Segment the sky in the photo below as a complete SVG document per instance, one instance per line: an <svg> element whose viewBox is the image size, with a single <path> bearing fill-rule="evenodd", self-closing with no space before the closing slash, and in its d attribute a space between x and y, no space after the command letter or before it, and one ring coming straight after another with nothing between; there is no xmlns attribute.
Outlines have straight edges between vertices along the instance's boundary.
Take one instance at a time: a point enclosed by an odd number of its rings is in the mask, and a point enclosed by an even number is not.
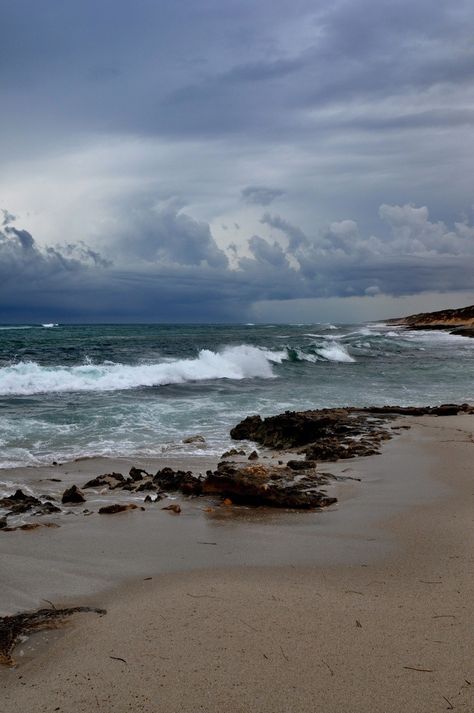
<svg viewBox="0 0 474 713"><path fill-rule="evenodd" d="M474 303L474 4L469 0L292 0L43 0L17 0L2 5L0 58L0 210L0 322L198 322L359 321Z"/></svg>

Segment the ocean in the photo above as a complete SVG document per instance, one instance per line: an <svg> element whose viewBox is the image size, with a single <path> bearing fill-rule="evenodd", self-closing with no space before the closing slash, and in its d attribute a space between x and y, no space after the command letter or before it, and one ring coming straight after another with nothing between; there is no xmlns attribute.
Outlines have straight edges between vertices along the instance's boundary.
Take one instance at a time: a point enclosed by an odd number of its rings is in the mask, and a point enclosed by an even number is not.
<svg viewBox="0 0 474 713"><path fill-rule="evenodd" d="M230 446L229 429L248 414L272 415L288 409L305 409L351 405L433 405L445 402L474 402L474 340L440 331L408 331L379 323L338 325L317 323L282 325L21 325L0 327L0 468L41 465L95 456L133 457L164 457L195 453L217 455ZM199 433L205 437L206 444L183 444L183 437Z"/></svg>

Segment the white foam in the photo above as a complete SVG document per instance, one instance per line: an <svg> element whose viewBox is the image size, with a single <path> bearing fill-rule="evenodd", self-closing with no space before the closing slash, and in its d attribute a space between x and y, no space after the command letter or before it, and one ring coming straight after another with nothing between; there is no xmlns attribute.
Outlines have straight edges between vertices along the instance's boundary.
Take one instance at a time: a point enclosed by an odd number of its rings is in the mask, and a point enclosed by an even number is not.
<svg viewBox="0 0 474 713"><path fill-rule="evenodd" d="M46 323L42 324L42 327L47 328L59 327L58 326L60 325L57 323Z"/></svg>
<svg viewBox="0 0 474 713"><path fill-rule="evenodd" d="M316 349L317 353L325 359L329 361L336 362L355 362L355 360L341 344L333 343L327 346L321 347Z"/></svg>
<svg viewBox="0 0 474 713"><path fill-rule="evenodd" d="M286 351L271 351L248 345L224 347L220 352L201 350L197 358L147 364L129 365L119 363L85 364L78 366L42 366L35 362L22 362L6 367L0 368L0 395L31 395L40 393L90 391L112 391L198 381L220 379L273 378L272 363L280 363L288 357Z"/></svg>

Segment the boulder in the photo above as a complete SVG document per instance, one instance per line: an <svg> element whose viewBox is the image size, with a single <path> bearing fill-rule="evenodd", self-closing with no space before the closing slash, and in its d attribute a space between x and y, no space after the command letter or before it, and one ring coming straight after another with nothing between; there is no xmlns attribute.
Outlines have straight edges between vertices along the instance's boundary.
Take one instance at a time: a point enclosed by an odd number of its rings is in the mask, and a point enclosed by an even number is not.
<svg viewBox="0 0 474 713"><path fill-rule="evenodd" d="M65 490L63 494L61 499L62 503L68 503L75 504L84 503L86 500L82 492L76 485L72 485L69 489Z"/></svg>

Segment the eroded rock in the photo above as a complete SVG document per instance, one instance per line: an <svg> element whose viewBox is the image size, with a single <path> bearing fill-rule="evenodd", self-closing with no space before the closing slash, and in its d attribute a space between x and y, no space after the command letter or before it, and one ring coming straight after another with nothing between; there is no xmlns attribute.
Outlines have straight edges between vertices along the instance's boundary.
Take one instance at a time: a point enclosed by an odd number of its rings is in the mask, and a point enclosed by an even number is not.
<svg viewBox="0 0 474 713"><path fill-rule="evenodd" d="M303 476L295 476L295 472L286 466L280 466L252 465L221 462L216 471L208 471L206 479L202 482L202 493L209 495L218 495L235 503L258 505L264 505L273 507L307 509L316 508L330 505L336 502L336 498L330 497L319 489L328 481L324 476L319 477L312 473L305 472Z"/></svg>

